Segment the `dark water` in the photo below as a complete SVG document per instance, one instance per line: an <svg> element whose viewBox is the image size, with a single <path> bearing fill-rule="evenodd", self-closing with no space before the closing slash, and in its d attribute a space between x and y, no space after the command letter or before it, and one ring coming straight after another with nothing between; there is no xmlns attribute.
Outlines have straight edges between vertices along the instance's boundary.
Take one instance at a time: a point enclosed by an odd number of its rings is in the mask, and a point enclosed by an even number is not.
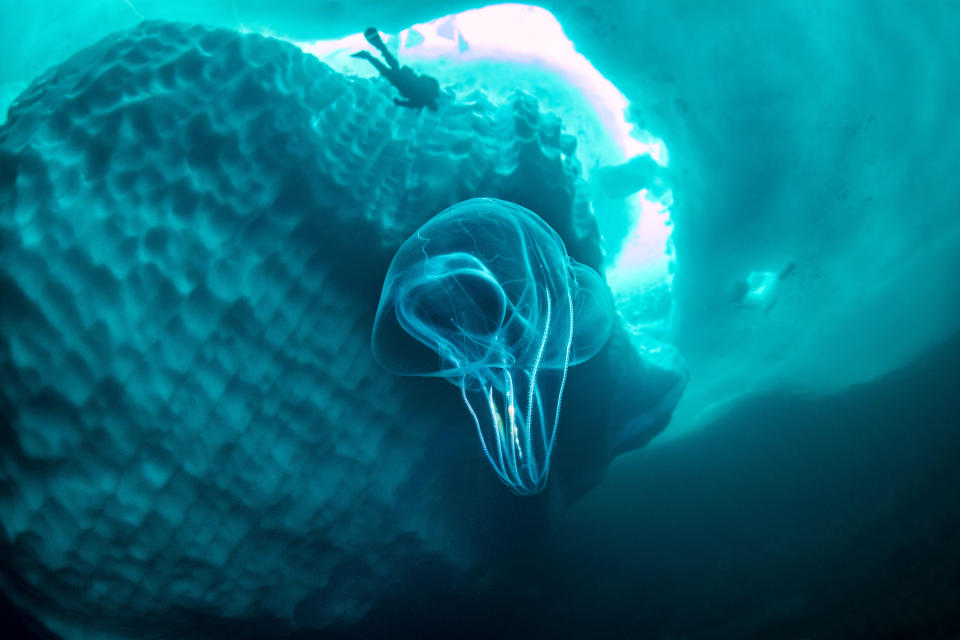
<svg viewBox="0 0 960 640"><path fill-rule="evenodd" d="M402 604L342 637L375 637L397 632L406 637L577 637L723 639L890 639L960 637L960 348L960 333L914 363L879 380L827 398L769 395L746 402L705 431L634 455L613 468L604 487L565 516L543 557L513 564L509 586L497 593L477 592L473 598L439 601L430 614L413 621L404 618Z"/></svg>
<svg viewBox="0 0 960 640"><path fill-rule="evenodd" d="M558 566L556 600L576 611L561 628L608 629L612 635L628 635L631 629L666 638L947 638L960 636L960 399L960 338L959 334L918 361L879 380L827 398L770 395L749 400L702 433L645 453L614 469L608 491L576 509L553 552ZM631 497L615 503L613 496Z"/></svg>

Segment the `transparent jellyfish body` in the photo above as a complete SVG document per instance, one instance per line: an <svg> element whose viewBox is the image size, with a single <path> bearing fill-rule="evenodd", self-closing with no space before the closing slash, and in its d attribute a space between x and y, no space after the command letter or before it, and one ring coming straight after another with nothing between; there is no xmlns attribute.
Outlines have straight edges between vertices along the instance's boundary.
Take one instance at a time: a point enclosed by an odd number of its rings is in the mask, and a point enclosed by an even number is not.
<svg viewBox="0 0 960 640"><path fill-rule="evenodd" d="M373 354L379 363L396 374L444 377L458 387L486 457L502 481L517 494L539 493L547 482L568 368L594 356L609 338L613 309L608 289L597 273L569 257L560 236L533 212L510 202L486 198L458 202L429 220L401 245L386 275L372 335Z"/></svg>

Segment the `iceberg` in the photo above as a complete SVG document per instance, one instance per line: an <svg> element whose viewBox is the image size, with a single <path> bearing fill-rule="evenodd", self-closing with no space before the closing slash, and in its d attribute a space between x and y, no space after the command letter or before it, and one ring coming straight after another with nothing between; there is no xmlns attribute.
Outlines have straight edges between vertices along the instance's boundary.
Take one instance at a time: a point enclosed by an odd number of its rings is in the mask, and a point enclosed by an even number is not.
<svg viewBox="0 0 960 640"><path fill-rule="evenodd" d="M368 345L382 281L396 248L434 213L477 194L509 200L536 212L562 239L570 258L601 272L604 254L576 157L566 154L563 123L523 92L495 105L480 94L432 112L399 111L375 81L341 74L289 43L255 34L150 20L107 37L40 76L15 99L0 130L0 366L2 414L2 582L16 604L65 637L187 636L262 628L272 636L354 622L399 592L425 584L463 585L483 574L493 560L535 545L559 504L572 502L595 484L614 455L644 444L664 427L687 379L682 370L643 361L618 321L607 344L588 362L571 369L559 426L570 454L556 454L548 489L538 498L515 498L489 472L458 397L443 380L399 378L378 367Z"/></svg>

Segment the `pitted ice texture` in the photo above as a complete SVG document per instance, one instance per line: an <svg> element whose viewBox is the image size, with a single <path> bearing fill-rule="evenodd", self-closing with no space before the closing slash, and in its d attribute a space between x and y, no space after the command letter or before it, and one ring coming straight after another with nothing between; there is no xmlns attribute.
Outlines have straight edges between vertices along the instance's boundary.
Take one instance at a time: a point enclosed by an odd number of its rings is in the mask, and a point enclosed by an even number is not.
<svg viewBox="0 0 960 640"><path fill-rule="evenodd" d="M575 259L599 268L602 255L575 159L561 152L562 126L526 94L493 106L481 94L445 102L437 113L397 109L381 82L342 76L288 43L255 35L148 21L94 45L38 78L14 103L0 132L0 513L2 583L16 603L66 638L210 635L201 624L262 624L265 636L357 620L389 594L440 574L455 582L544 524L547 502L519 505L489 475L456 399L435 400L436 382L398 378L380 368L371 357L369 340L380 284L393 251L426 219L456 201L479 195L510 199L536 211L558 230Z"/></svg>

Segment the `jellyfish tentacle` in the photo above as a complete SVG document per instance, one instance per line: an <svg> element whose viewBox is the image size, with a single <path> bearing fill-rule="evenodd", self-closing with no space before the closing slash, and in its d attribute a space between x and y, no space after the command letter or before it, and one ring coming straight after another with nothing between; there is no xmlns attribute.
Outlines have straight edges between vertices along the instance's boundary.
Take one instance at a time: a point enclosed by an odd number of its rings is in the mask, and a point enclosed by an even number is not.
<svg viewBox="0 0 960 640"><path fill-rule="evenodd" d="M549 336L552 308L549 290L545 290L546 306L546 316L543 334L538 350L537 355L530 373L530 382L528 391L527 412L527 425L531 424L534 398L536 387L536 379L543 353Z"/></svg>
<svg viewBox="0 0 960 640"><path fill-rule="evenodd" d="M517 460L517 453L511 433L508 431L506 418L500 415L500 410L495 401L492 386L489 390L489 409L494 426L500 435L499 440L500 444L507 447L507 453L505 457L507 462L506 470L511 478L517 478L519 464Z"/></svg>
<svg viewBox="0 0 960 640"><path fill-rule="evenodd" d="M467 396L466 385L466 376L461 379L461 393L464 403L473 419L481 443L482 449L485 455L490 463L502 478L500 471L500 467L494 459L491 454L478 417ZM499 441L496 445L499 453ZM502 464L502 454L501 456L501 466Z"/></svg>
<svg viewBox="0 0 960 640"><path fill-rule="evenodd" d="M557 403L552 432L549 441L549 448L545 455L545 465L543 471L544 480L549 475L550 463L552 451L555 444L559 421L563 394L568 373L570 354L572 349L574 332L574 321L573 300L568 291L568 298L570 318L570 327L565 352L565 357L557 397Z"/></svg>

